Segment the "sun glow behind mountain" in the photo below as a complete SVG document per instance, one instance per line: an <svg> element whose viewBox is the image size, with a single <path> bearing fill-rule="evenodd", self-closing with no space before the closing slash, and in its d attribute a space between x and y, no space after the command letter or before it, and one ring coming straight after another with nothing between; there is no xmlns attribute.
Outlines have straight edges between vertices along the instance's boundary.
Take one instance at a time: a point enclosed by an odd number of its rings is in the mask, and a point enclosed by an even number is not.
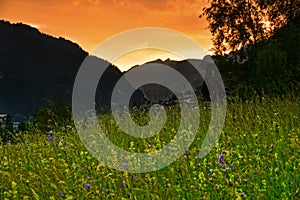
<svg viewBox="0 0 300 200"><path fill-rule="evenodd" d="M211 35L207 29L208 23L203 19L198 18L202 8L206 5L207 0L167 0L163 1L155 0L151 1L147 0L64 0L52 1L48 0L42 1L4 0L0 2L0 19L8 20L13 23L20 22L31 25L37 28L42 32L57 37L63 37L77 43L87 51L90 52L100 43L110 37L123 31L137 28L150 27L159 27L171 29L183 33L197 41L207 52L212 46L210 39ZM166 52L159 51L153 50L143 50L134 52L124 55L114 62L122 71L126 70L130 66L143 63L153 59L159 58L163 60L169 58L175 60L179 59L175 56Z"/></svg>

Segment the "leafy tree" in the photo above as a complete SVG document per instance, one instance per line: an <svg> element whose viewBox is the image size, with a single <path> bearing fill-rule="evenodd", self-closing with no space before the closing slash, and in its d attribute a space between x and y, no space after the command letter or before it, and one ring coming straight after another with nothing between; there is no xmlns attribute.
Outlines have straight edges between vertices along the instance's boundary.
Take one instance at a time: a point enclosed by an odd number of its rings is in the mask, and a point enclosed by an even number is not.
<svg viewBox="0 0 300 200"><path fill-rule="evenodd" d="M234 51L248 44L254 44L270 37L274 32L276 30L300 14L300 0L222 0L210 0L209 6L203 8L203 12L199 17L206 17L209 23L209 29L213 36L214 52L218 55L222 55L230 51Z"/></svg>

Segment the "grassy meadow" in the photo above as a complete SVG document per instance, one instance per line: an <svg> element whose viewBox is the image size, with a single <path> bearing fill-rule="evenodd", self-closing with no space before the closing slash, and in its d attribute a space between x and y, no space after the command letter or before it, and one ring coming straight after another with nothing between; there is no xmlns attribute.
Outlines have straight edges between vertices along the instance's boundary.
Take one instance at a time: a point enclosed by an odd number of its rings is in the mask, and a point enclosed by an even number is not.
<svg viewBox="0 0 300 200"><path fill-rule="evenodd" d="M157 171L141 174L131 174L127 172L121 172L107 167L92 156L85 148L72 126L54 127L52 133L44 132L34 128L26 133L18 133L13 144L0 144L0 199L300 199L300 110L299 97L288 97L283 99L272 97L256 98L250 100L228 99L226 121L219 142L209 154L202 159L197 156L209 124L210 114L209 106L204 104L200 105L201 121L196 138L187 152L171 165ZM136 139L122 133L114 125L109 115L98 116L110 140L119 146L129 151L136 152L148 152L160 148L168 143L175 134L179 123L178 109L172 107L167 109L169 118L164 128L157 136L147 139ZM132 115L142 124L147 121L147 116L135 111Z"/></svg>

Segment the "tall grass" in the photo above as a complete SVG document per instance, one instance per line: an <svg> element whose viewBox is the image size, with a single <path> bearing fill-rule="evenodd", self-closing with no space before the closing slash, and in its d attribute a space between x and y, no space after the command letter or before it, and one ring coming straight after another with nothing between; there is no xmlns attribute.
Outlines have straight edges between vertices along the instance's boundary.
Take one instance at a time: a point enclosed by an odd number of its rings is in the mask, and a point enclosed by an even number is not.
<svg viewBox="0 0 300 200"><path fill-rule="evenodd" d="M300 107L298 97L290 97L283 99L273 97L257 98L247 101L236 99L229 100L225 125L218 144L206 157L201 159L197 155L209 124L210 108L201 104L201 121L196 138L187 152L175 162L164 168L150 173L140 174L132 174L111 169L94 158L86 149L72 127L57 127L50 136L34 128L31 134L19 133L16 144L0 144L0 199L160 199L300 199L300 139L300 123L299 119ZM156 136L149 139L136 139L121 132L109 115L99 116L100 123L111 141L128 151L139 152L149 152L160 148L168 143L175 134L179 123L179 113L176 107L168 108L169 118L163 130ZM134 111L133 115L140 124L145 124L148 119L147 115Z"/></svg>

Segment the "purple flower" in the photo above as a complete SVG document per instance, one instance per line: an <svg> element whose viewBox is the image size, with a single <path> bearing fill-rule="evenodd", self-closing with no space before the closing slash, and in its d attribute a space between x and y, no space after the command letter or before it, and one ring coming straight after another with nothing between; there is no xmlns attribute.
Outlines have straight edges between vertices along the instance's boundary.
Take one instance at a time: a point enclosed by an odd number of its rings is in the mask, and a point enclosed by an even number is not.
<svg viewBox="0 0 300 200"><path fill-rule="evenodd" d="M58 139L53 136L55 135L52 135L52 131L50 134L50 131L47 137L48 141L51 142L54 140L57 142L59 142L59 140Z"/></svg>
<svg viewBox="0 0 300 200"><path fill-rule="evenodd" d="M125 187L125 185L123 181L121 184L121 188L124 189Z"/></svg>
<svg viewBox="0 0 300 200"><path fill-rule="evenodd" d="M149 185L150 181L150 180L146 180L146 181Z"/></svg>
<svg viewBox="0 0 300 200"><path fill-rule="evenodd" d="M86 169L83 167L80 169L83 171Z"/></svg>
<svg viewBox="0 0 300 200"><path fill-rule="evenodd" d="M223 158L224 160L224 156L221 154L218 158L219 162L223 162L222 163L224 162Z"/></svg>
<svg viewBox="0 0 300 200"><path fill-rule="evenodd" d="M151 146L148 142L148 145L147 145L150 149Z"/></svg>
<svg viewBox="0 0 300 200"><path fill-rule="evenodd" d="M49 142L52 142L52 138L51 133L50 135L49 133L47 138Z"/></svg>
<svg viewBox="0 0 300 200"><path fill-rule="evenodd" d="M63 193L60 194L61 197L65 197L65 194Z"/></svg>
<svg viewBox="0 0 300 200"><path fill-rule="evenodd" d="M227 171L226 167L224 170L225 174Z"/></svg>
<svg viewBox="0 0 300 200"><path fill-rule="evenodd" d="M129 194L126 196L129 198L132 196Z"/></svg>
<svg viewBox="0 0 300 200"><path fill-rule="evenodd" d="M73 169L76 170L77 168L77 166L73 166Z"/></svg>
<svg viewBox="0 0 300 200"><path fill-rule="evenodd" d="M123 167L125 168L129 165L127 163L123 163Z"/></svg>
<svg viewBox="0 0 300 200"><path fill-rule="evenodd" d="M87 189L89 189L90 185L91 184L86 183L85 185L84 183L84 188Z"/></svg>
<svg viewBox="0 0 300 200"><path fill-rule="evenodd" d="M233 168L235 166L232 164L230 164L230 168Z"/></svg>
<svg viewBox="0 0 300 200"><path fill-rule="evenodd" d="M221 168L223 166L220 162L219 167Z"/></svg>
<svg viewBox="0 0 300 200"><path fill-rule="evenodd" d="M233 153L233 151L231 149L230 152L229 152L231 156Z"/></svg>

